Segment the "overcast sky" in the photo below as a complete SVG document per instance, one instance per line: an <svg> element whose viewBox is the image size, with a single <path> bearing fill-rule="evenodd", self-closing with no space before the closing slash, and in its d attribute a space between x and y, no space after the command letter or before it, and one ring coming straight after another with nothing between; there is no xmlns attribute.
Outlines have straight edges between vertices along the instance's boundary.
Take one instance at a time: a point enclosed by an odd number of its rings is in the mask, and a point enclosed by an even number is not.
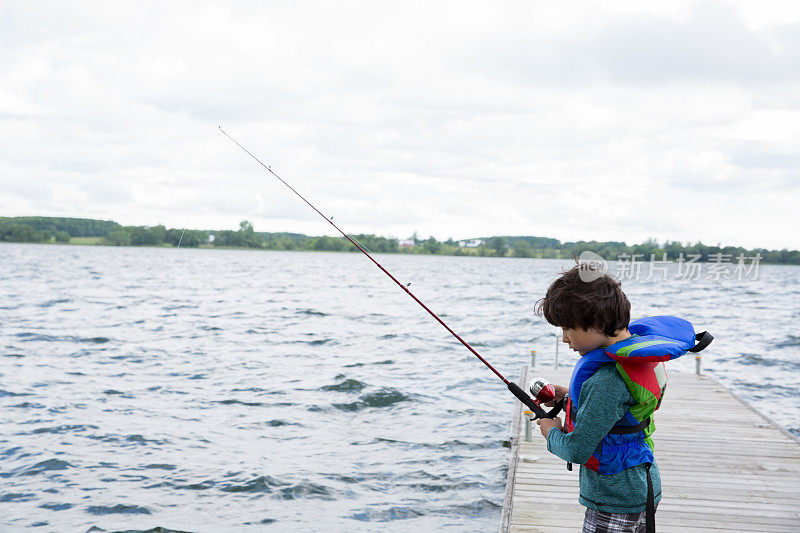
<svg viewBox="0 0 800 533"><path fill-rule="evenodd" d="M332 228L217 131L219 124L350 232L407 237L413 232L442 239L497 235L537 235L569 240L590 239L640 242L646 238L800 249L800 2L643 1L403 2L61 2L0 1L0 215L74 216L116 220L122 224L235 229L243 218L253 221L256 230L330 234Z"/></svg>

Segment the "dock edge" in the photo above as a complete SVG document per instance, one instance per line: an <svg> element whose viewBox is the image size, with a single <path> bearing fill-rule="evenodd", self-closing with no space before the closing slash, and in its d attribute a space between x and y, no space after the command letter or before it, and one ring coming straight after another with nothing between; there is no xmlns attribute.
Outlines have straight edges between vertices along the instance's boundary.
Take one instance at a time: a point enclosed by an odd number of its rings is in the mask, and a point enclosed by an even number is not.
<svg viewBox="0 0 800 533"><path fill-rule="evenodd" d="M509 432L509 439L510 457L507 475L506 486L503 503L503 507L500 525L499 529L500 533L509 533L511 517L517 465L519 460L519 439L522 416L522 403L518 401L514 401L514 411L511 422ZM521 371L518 385L524 389L527 378L528 370L528 366L523 364Z"/></svg>

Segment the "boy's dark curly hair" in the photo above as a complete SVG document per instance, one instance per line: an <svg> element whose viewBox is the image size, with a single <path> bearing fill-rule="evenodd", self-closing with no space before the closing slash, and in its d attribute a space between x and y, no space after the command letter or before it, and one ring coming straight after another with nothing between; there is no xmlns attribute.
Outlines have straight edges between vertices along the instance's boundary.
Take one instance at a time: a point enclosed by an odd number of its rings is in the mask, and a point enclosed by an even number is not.
<svg viewBox="0 0 800 533"><path fill-rule="evenodd" d="M594 327L608 336L613 336L619 331L627 327L630 320L630 302L622 290L619 282L610 275L597 273L592 276L598 278L588 282L582 280L580 275L581 269L588 269L588 265L584 264L576 266L565 272L550 285L544 298L537 301L535 311L538 316L542 316L552 325L564 328L580 328L584 330Z"/></svg>

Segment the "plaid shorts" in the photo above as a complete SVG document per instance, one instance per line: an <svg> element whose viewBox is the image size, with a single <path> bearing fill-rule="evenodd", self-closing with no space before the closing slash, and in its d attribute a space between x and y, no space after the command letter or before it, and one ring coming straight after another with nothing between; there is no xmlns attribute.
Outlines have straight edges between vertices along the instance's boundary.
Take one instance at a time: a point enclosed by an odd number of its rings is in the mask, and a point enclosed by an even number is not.
<svg viewBox="0 0 800 533"><path fill-rule="evenodd" d="M646 525L646 512L636 513L611 513L603 512L587 508L583 526L582 533L644 533Z"/></svg>

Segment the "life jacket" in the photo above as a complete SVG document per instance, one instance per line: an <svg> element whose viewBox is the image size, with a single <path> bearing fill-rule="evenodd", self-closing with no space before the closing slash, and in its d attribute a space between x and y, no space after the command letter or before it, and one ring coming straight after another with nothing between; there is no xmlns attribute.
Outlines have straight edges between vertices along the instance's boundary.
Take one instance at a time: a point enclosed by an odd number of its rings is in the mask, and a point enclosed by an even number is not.
<svg viewBox="0 0 800 533"><path fill-rule="evenodd" d="M682 356L688 351L696 352L705 348L714 338L707 332L696 334L692 324L683 319L669 316L655 316L632 321L627 328L633 336L605 348L595 349L580 357L574 368L565 402L565 415L564 432L572 432L579 421L575 420L577 412L576 405L583 383L596 372L601 365L614 362L636 403L614 426L609 434L605 436L584 466L602 474L612 475L639 464L654 462L652 434L655 430L653 414L659 407L668 382L664 362Z"/></svg>

